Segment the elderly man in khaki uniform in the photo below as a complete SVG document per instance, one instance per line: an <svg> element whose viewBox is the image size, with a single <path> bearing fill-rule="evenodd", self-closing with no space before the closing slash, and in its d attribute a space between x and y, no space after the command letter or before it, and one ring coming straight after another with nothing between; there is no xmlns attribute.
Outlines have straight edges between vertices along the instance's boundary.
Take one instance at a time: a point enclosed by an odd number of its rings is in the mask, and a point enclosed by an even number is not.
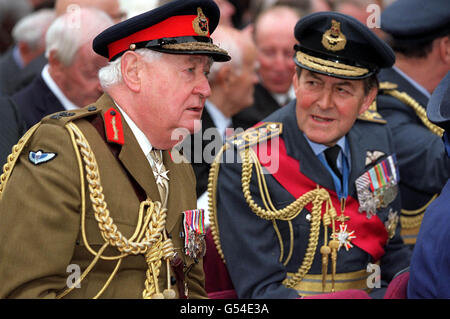
<svg viewBox="0 0 450 319"><path fill-rule="evenodd" d="M45 118L25 134L10 156L0 179L0 298L206 298L202 265L204 248L201 211L196 210L195 177L189 164L180 162L180 154L171 148L179 141L173 133L178 127L193 133L195 121L200 119L205 100L211 93L206 76L213 61L225 61L231 59L226 52L213 44L209 37L217 25L220 13L215 2L204 0L179 0L168 4L115 25L104 31L94 39L94 51L110 60L109 65L100 71L100 80L106 93L94 104L79 110L56 113Z"/></svg>

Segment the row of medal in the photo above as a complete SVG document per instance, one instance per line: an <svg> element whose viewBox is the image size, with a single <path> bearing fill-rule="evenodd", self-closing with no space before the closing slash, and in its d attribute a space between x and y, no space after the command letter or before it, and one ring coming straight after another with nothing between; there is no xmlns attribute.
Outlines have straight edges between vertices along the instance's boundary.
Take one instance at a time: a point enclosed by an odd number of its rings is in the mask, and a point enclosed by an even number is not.
<svg viewBox="0 0 450 319"><path fill-rule="evenodd" d="M375 214L377 209L387 207L396 197L398 193L398 183L400 179L398 170L397 161L395 155L391 155L371 168L358 178L355 183L357 191L358 200L360 205L359 210L360 213L366 212L366 215L369 220Z"/></svg>
<svg viewBox="0 0 450 319"><path fill-rule="evenodd" d="M394 201L398 193L399 172L395 155L391 155L375 165L358 178L355 182L359 204L359 213L366 213L367 220L376 214L377 209L382 208L386 208L390 203ZM339 231L332 234L332 238L339 241L339 248L344 247L347 251L354 246L351 243L352 239L356 238L355 231L349 231L346 224L343 221L339 226ZM390 239L394 236L398 220L397 213L390 209L388 220L384 223Z"/></svg>
<svg viewBox="0 0 450 319"><path fill-rule="evenodd" d="M204 256L206 252L206 246L205 239L206 231L204 221L205 213L203 209L196 209L192 210L187 210L183 212L183 225L184 247L186 255L192 258L198 258Z"/></svg>

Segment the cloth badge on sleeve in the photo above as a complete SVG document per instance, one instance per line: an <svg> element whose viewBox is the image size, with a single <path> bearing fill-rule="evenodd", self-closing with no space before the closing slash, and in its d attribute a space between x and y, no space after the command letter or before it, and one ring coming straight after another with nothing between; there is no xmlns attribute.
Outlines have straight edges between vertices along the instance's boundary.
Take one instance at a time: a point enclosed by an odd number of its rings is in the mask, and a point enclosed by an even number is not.
<svg viewBox="0 0 450 319"><path fill-rule="evenodd" d="M43 152L40 150L36 152L30 150L28 158L31 163L35 165L39 165L50 161L54 159L57 155L56 153L49 153Z"/></svg>
<svg viewBox="0 0 450 319"><path fill-rule="evenodd" d="M206 245L205 238L206 234L204 222L204 209L196 209L194 210L187 210L183 212L183 224L185 247L185 253L192 258L196 258L205 256L206 250Z"/></svg>
<svg viewBox="0 0 450 319"><path fill-rule="evenodd" d="M376 214L376 210L381 207L386 208L393 201L394 201L398 193L399 172L395 155L390 155L382 161L376 164L362 175L355 180L358 198L360 204L359 213L366 212L367 216L369 219Z"/></svg>

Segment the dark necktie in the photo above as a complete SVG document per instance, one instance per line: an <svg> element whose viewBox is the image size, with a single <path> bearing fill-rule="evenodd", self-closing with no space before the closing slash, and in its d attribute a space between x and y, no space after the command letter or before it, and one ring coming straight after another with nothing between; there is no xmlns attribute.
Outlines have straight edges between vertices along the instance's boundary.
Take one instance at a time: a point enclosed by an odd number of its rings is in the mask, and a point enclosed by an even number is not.
<svg viewBox="0 0 450 319"><path fill-rule="evenodd" d="M324 151L326 159L333 171L338 177L341 181L342 179L342 175L338 168L337 163L337 159L340 151L340 147L337 145L334 146L329 148Z"/></svg>

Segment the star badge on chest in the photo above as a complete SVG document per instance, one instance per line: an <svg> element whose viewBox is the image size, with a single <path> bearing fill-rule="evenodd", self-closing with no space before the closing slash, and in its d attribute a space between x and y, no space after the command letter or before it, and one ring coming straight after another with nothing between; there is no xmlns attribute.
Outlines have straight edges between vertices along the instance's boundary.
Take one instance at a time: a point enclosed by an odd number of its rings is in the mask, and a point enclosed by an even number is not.
<svg viewBox="0 0 450 319"><path fill-rule="evenodd" d="M347 251L354 246L351 243L352 240L356 238L355 233L355 231L347 231L347 224L340 224L340 231L331 235L332 239L337 240L339 243L338 251L343 246L346 250Z"/></svg>

